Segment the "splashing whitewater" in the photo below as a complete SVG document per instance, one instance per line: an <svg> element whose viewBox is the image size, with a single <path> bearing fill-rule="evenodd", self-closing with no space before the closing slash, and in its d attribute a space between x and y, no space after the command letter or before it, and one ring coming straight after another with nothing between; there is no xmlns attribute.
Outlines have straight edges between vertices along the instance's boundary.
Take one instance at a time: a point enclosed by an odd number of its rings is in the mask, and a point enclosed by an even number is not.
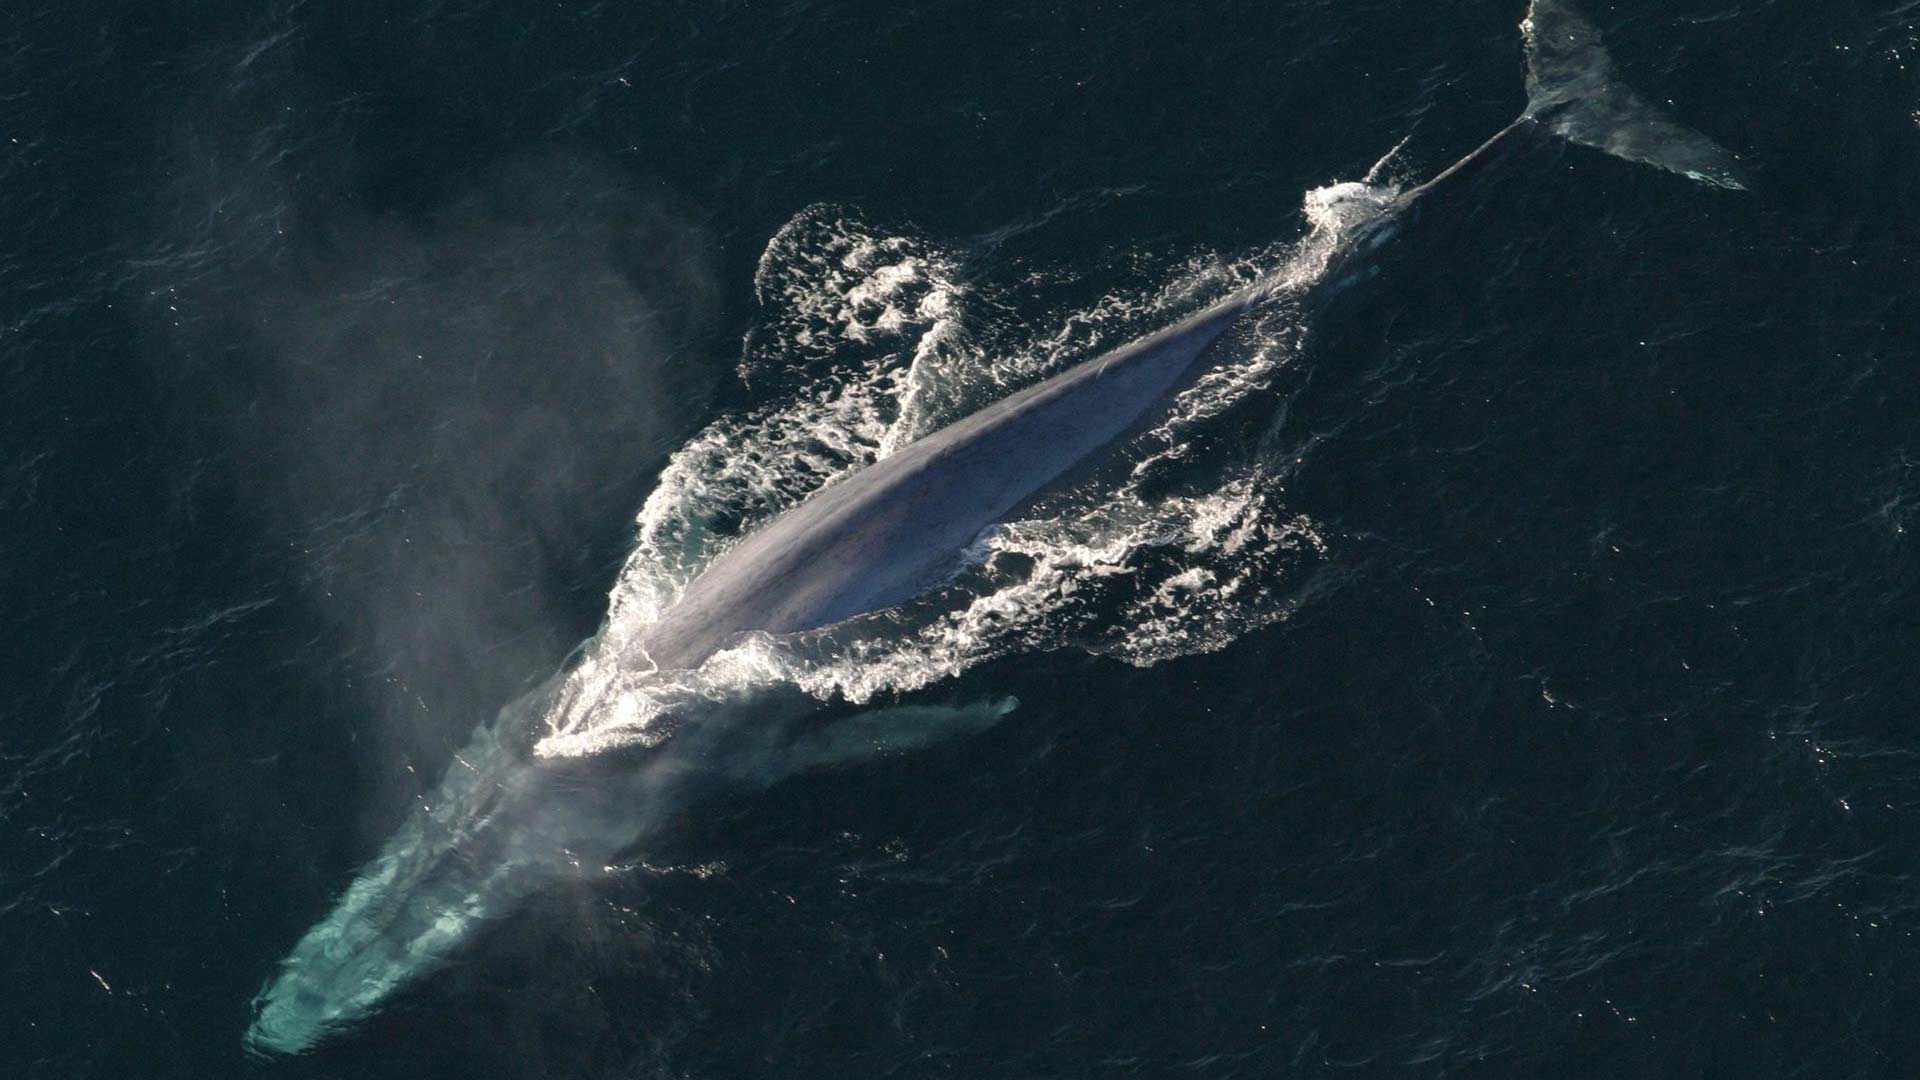
<svg viewBox="0 0 1920 1080"><path fill-rule="evenodd" d="M1236 261L1196 256L1158 287L1116 292L1024 337L971 315L960 259L912 235L882 233L845 208L815 205L797 216L772 237L754 280L767 318L746 340L740 374L752 384L785 383L775 404L715 421L674 455L639 515L637 542L612 592L608 619L556 694L535 750L542 756L575 756L660 743L677 711L779 683L857 704L926 686L1007 652L1079 647L1142 665L1217 648L1287 612L1288 585L1302 564L1325 553L1325 541L1314 523L1285 509L1281 480L1257 461L1183 483L1182 468L1208 424L1261 390L1298 355L1304 329L1296 299L1319 280L1345 237L1386 211L1397 191L1374 183L1343 183L1307 193L1307 236ZM781 637L754 633L693 671L660 672L635 661L634 643L700 571L734 542L814 492L1011 391L1261 280L1273 294L1247 340L1176 398L1163 421L1132 444L1133 468L1119 481L1062 491L980 538L957 580L920 601L823 630Z"/></svg>

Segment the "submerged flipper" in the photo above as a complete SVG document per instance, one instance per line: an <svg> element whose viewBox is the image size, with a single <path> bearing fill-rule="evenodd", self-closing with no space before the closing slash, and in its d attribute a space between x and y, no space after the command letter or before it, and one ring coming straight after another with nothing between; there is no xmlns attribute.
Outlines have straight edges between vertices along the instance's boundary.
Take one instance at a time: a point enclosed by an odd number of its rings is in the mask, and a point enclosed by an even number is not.
<svg viewBox="0 0 1920 1080"><path fill-rule="evenodd" d="M1526 42L1529 104L1525 115L1571 141L1626 159L1659 167L1717 187L1744 191L1749 185L1737 157L1701 133L1675 123L1616 79L1597 28L1561 0L1533 0L1521 27Z"/></svg>
<svg viewBox="0 0 1920 1080"><path fill-rule="evenodd" d="M880 754L915 750L990 728L1018 706L1017 698L1005 697L954 707L928 706L901 706L868 711L840 720L794 741L784 770L789 774L807 769L841 764Z"/></svg>

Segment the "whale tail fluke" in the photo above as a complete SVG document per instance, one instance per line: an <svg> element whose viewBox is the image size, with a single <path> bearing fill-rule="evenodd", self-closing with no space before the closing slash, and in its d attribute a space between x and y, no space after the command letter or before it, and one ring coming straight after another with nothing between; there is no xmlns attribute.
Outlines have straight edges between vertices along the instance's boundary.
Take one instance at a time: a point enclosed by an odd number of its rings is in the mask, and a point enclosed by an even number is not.
<svg viewBox="0 0 1920 1080"><path fill-rule="evenodd" d="M1676 123L1617 79L1597 28L1562 0L1533 0L1521 25L1527 52L1528 117L1569 140L1626 159L1665 169L1716 187L1741 191L1751 186L1737 157L1701 133Z"/></svg>

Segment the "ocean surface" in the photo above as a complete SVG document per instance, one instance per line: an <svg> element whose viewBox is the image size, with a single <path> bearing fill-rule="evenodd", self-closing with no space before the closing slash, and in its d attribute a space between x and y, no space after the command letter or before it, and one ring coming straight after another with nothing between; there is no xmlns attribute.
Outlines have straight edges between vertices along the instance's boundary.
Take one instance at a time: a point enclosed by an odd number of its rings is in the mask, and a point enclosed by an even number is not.
<svg viewBox="0 0 1920 1080"><path fill-rule="evenodd" d="M362 1022L303 1055L249 1054L256 995L392 834L424 813L473 732L559 672L594 673L591 640L646 621L709 553L819 486L1001 396L1273 274L1310 288L1368 203L1436 175L1526 107L1519 1L1024 4L794 2L19 3L0 26L0 1076L33 1080L255 1077L1915 1077L1920 1067L1920 4L1909 0L1590 0L1619 80L1740 156L1752 190L1728 192L1572 145L1485 160L1432 220L1385 243L1337 302L1276 305L1221 345L1218 373L1100 472L987 536L938 607L803 641L756 641L676 700L605 678L619 709L536 720L545 751L610 769L651 751L676 703L783 685L841 718L874 708L1012 711L922 749L865 754L678 805L639 849L535 892Z"/></svg>

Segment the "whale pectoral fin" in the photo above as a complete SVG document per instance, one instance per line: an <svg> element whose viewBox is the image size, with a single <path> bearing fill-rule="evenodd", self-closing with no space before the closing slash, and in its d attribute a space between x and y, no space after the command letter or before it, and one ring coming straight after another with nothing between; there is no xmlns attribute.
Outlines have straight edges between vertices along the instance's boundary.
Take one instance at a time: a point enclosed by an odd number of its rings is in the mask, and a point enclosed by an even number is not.
<svg viewBox="0 0 1920 1080"><path fill-rule="evenodd" d="M1721 188L1743 190L1750 186L1746 171L1736 156L1703 134L1675 122L1614 77L1611 60L1595 27L1563 0L1533 0L1521 27L1526 42L1529 102L1526 115L1566 139L1629 160L1658 167Z"/></svg>
<svg viewBox="0 0 1920 1080"><path fill-rule="evenodd" d="M1006 697L956 706L900 706L867 711L837 721L820 730L801 735L790 744L783 772L788 775L814 768L835 765L884 754L909 752L987 730L1019 706L1016 698Z"/></svg>

